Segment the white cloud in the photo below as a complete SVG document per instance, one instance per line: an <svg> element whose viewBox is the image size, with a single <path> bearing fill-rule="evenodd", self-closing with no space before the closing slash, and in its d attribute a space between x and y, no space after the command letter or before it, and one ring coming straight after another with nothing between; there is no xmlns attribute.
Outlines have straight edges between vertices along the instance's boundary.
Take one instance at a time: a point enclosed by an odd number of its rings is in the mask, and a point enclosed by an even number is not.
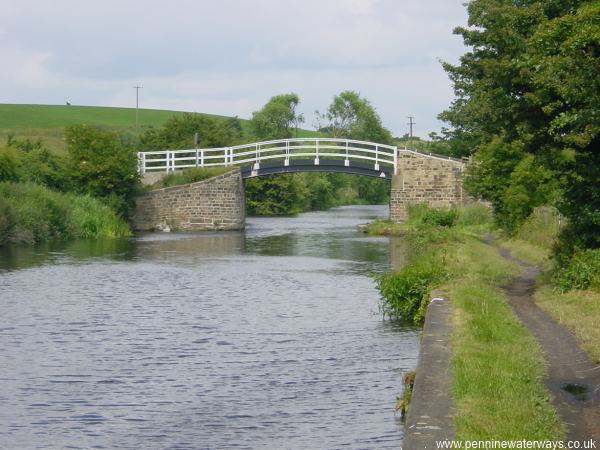
<svg viewBox="0 0 600 450"><path fill-rule="evenodd" d="M134 84L140 82L144 85L141 98L144 106L202 111L247 117L274 94L293 91L301 96L302 106L309 120L314 109L324 110L333 96L346 88L359 91L376 106L386 124L396 135L406 132L405 118L409 113L417 117L417 132L422 135L440 126L434 117L451 101L451 87L436 58L454 61L463 51L459 39L451 34L452 27L465 22L465 12L460 0L426 0L411 3L394 0L234 0L209 1L173 0L169 4L156 0L52 1L22 0L10 3L9 12L0 18L0 30L6 30L0 52L5 70L0 73L0 101L48 103L63 103L66 97L79 104L131 106L135 98Z"/></svg>

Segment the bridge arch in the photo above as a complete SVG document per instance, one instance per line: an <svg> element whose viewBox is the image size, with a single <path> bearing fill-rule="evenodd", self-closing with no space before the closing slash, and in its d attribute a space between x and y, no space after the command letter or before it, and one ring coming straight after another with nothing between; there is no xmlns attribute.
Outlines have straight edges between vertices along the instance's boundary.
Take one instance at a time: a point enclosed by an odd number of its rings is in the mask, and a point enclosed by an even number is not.
<svg viewBox="0 0 600 450"><path fill-rule="evenodd" d="M462 187L462 176L467 161L394 147L389 145L348 139L324 138L300 138L267 141L222 148L151 151L138 153L139 172L146 177L152 174L166 174L172 171L194 167L231 167L232 171L209 180L147 192L138 198L134 226L138 229L171 228L203 230L228 229L242 229L244 225L245 207L243 179L253 177L283 173L322 171L361 174L390 180L390 218L399 223L406 219L408 205L416 203L427 203L432 206L444 207L462 203L466 200Z"/></svg>

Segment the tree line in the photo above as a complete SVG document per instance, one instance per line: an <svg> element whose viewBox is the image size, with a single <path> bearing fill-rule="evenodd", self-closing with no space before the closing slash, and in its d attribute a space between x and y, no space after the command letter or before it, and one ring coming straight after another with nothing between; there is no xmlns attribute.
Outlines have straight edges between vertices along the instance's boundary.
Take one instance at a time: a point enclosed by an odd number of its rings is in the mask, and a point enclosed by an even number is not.
<svg viewBox="0 0 600 450"><path fill-rule="evenodd" d="M449 108L439 116L453 127L440 137L449 145L462 143L471 150L474 161L467 182L470 192L491 201L498 221L508 233L515 233L537 206L554 205L567 221L561 232L555 252L558 261L565 261L582 249L600 248L600 2L580 0L517 1L509 0L472 0L468 5L468 26L454 29L469 49L456 65L445 63L444 67L454 85L455 99Z"/></svg>

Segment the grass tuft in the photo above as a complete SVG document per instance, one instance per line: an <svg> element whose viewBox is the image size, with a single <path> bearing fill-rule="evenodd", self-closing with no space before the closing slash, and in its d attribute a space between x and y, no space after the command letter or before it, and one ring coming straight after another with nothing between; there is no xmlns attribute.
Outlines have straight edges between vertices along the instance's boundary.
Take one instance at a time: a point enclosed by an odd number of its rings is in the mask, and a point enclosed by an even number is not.
<svg viewBox="0 0 600 450"><path fill-rule="evenodd" d="M115 214L113 210L99 200L86 195L65 194L53 191L43 186L32 184L1 182L0 187L0 245L21 244L35 244L46 241L55 240L64 240L74 238L91 238L129 236L131 232L127 224Z"/></svg>

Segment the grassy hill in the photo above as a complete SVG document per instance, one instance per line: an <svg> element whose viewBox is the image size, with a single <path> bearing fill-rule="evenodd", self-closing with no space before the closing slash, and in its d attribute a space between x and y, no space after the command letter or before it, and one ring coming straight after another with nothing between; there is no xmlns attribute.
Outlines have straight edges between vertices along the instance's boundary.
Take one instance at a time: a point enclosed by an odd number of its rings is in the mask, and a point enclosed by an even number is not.
<svg viewBox="0 0 600 450"><path fill-rule="evenodd" d="M42 105L20 104L0 104L0 147L4 144L10 134L18 138L26 138L34 140L41 140L47 148L59 152L65 151L64 128L69 125L84 124L98 126L126 135L133 137L137 135L135 124L135 108L98 107L93 106ZM174 115L184 114L180 111L139 109L139 131L141 132L150 127L159 127ZM308 130L300 130L300 136L317 136L316 132ZM249 121L241 118L242 126L245 132L249 132ZM225 117L209 114L205 115L215 117Z"/></svg>

